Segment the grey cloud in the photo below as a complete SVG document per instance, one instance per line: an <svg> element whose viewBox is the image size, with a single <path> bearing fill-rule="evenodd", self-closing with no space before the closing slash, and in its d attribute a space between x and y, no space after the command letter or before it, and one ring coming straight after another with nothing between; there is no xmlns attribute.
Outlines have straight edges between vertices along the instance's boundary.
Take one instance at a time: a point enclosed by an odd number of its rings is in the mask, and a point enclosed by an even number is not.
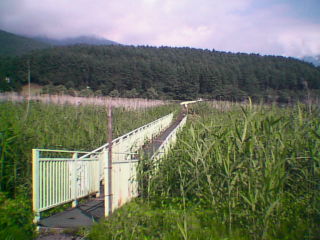
<svg viewBox="0 0 320 240"><path fill-rule="evenodd" d="M299 19L293 19L287 14L291 7L287 5L272 5L264 8L256 9L252 7L253 0L232 0L226 1L212 0L103 0L0 0L0 28L17 33L32 35L45 35L49 37L70 37L80 35L95 35L104 37L124 44L186 46L221 50L228 51L259 52L263 54L300 55L306 53L319 54L319 33L315 29L320 25Z"/></svg>

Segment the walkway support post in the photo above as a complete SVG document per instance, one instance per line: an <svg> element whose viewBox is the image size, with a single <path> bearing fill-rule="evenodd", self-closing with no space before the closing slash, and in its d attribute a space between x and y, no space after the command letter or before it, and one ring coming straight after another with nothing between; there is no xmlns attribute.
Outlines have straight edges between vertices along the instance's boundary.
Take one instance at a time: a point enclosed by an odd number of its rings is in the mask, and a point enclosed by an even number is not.
<svg viewBox="0 0 320 240"><path fill-rule="evenodd" d="M112 211L112 203L113 199L112 192L112 105L109 105L108 110L108 151L108 194L108 215L111 215Z"/></svg>
<svg viewBox="0 0 320 240"><path fill-rule="evenodd" d="M72 206L73 208L77 207L78 203L77 194L77 165L78 153L74 153L72 159L73 157L72 172L72 182L73 188L72 186L73 192L73 197Z"/></svg>

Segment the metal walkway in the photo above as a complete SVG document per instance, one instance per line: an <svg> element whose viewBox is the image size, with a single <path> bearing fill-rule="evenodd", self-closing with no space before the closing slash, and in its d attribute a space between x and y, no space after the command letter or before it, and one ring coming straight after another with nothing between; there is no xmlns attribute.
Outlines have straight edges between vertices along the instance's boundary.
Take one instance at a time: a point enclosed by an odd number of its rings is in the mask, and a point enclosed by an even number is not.
<svg viewBox="0 0 320 240"><path fill-rule="evenodd" d="M100 197L89 197L84 203L80 203L77 207L68 209L62 212L58 213L46 218L41 219L38 223L42 232L45 232L46 230L61 229L72 229L91 226L92 225L101 218L105 217L105 203L104 188L101 184L100 189ZM185 113L182 112L172 124L167 128L159 135L152 140L152 141L142 148L145 154L150 157L154 155L159 149L163 144L168 137L179 125L185 118Z"/></svg>

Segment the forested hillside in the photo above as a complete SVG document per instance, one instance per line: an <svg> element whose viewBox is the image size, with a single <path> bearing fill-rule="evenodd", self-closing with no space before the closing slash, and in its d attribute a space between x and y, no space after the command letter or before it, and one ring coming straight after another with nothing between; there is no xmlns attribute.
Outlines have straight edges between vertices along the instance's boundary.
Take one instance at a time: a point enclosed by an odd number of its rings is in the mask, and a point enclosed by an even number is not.
<svg viewBox="0 0 320 240"><path fill-rule="evenodd" d="M50 47L50 45L40 41L25 37L16 35L11 33L0 30L0 56L4 56L21 55L29 52L35 50L42 49Z"/></svg>
<svg viewBox="0 0 320 240"><path fill-rule="evenodd" d="M119 43L103 38L101 38L93 36L80 36L78 37L69 38L57 39L53 39L45 37L35 37L34 39L51 45L54 46L64 46L81 44L94 45L118 45Z"/></svg>
<svg viewBox="0 0 320 240"><path fill-rule="evenodd" d="M177 99L189 99L198 97L240 100L249 95L256 99L263 97L267 100L289 101L306 98L308 92L314 95L318 95L320 86L320 68L296 59L272 56L262 56L255 54L232 53L186 48L155 47L111 46L98 46L79 45L73 46L51 48L35 52L17 58L1 58L0 63L0 78L2 82L2 88L17 90L23 84L27 83L27 63L30 59L31 82L46 86L46 91L72 92L76 90L89 91L90 94L117 95L131 97L144 96L152 98L163 97ZM10 83L3 82L6 77L10 79Z"/></svg>
<svg viewBox="0 0 320 240"><path fill-rule="evenodd" d="M320 55L315 55L317 56L306 56L302 58L303 61L311 63L315 66L318 66L319 68L320 64Z"/></svg>

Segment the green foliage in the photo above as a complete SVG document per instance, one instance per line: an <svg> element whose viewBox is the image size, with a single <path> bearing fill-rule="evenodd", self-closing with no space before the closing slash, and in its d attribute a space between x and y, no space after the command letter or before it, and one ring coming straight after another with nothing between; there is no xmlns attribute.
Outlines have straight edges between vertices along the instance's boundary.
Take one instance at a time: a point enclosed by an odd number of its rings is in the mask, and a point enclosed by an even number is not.
<svg viewBox="0 0 320 240"><path fill-rule="evenodd" d="M14 191L16 184L15 184L17 176L17 164L15 156L15 151L12 145L16 138L16 136L12 128L7 127L1 131L0 132L0 165L1 163L0 172L0 192L3 191Z"/></svg>
<svg viewBox="0 0 320 240"><path fill-rule="evenodd" d="M80 92L88 86L94 91L101 90L104 95L115 96L125 96L132 97L138 94L150 98L166 97L171 99L193 99L199 96L211 99L234 100L240 101L251 95L253 100L263 98L267 101L278 100L284 102L292 102L307 99L306 85L315 96L319 96L320 82L320 69L310 64L295 59L276 56L262 56L255 54L236 54L205 50L185 48L153 47L138 47L114 45L110 46L95 46L80 45L65 47L57 47L34 52L20 57L0 59L0 80L9 77L13 80L9 88L17 90L20 84L26 84L27 63L30 59L31 82L41 85L65 85L68 89L72 88ZM274 99L270 97L270 91L275 94Z"/></svg>
<svg viewBox="0 0 320 240"><path fill-rule="evenodd" d="M148 99L156 99L158 98L158 94L156 90L152 87L150 88L148 88L146 92L146 94L145 94Z"/></svg>
<svg viewBox="0 0 320 240"><path fill-rule="evenodd" d="M187 211L178 208L174 208L169 205L156 206L152 203L136 201L137 202L132 202L115 211L107 220L104 220L94 226L89 235L89 239L95 240L140 239L186 240L187 239L210 240L243 240L248 239L247 237L238 231L234 231L234 234L229 234L225 226L217 222L212 211L194 208Z"/></svg>
<svg viewBox="0 0 320 240"><path fill-rule="evenodd" d="M89 88L84 88L86 89L82 89L79 93L79 96L82 97L92 97L94 96L94 92Z"/></svg>
<svg viewBox="0 0 320 240"><path fill-rule="evenodd" d="M319 110L314 108L309 109L302 105L298 105L292 108L281 108L266 106L259 106L235 107L227 112L214 109L208 104L204 103L190 109L191 114L185 131L179 135L176 147L167 157L161 161L155 175L153 169L147 168L142 176L149 181L144 181L145 186L141 188L145 201L156 202L157 207L166 204L172 205L173 199L175 204L188 211L196 206L202 209L210 209L215 217L216 221L222 223L227 229L229 234L234 234L239 228L252 239L319 239L320 199L320 155L318 150L320 145Z"/></svg>
<svg viewBox="0 0 320 240"><path fill-rule="evenodd" d="M136 89L134 87L133 89L125 91L124 96L124 97L129 98L136 98L140 96L140 95ZM112 95L117 95L119 96L119 92L118 94L114 91L113 91L109 93L110 97Z"/></svg>
<svg viewBox="0 0 320 240"><path fill-rule="evenodd" d="M7 240L24 240L33 239L35 235L34 232L34 225L32 224L33 216L31 206L31 201L27 198L20 196L15 199L11 199L6 197L4 193L0 192L0 239Z"/></svg>
<svg viewBox="0 0 320 240"><path fill-rule="evenodd" d="M107 113L105 108L101 106L86 106L54 105L31 102L29 112L26 111L27 107L27 103L22 103L0 102L0 163L1 191L5 191L14 196L15 187L26 184L30 186L31 176L31 148L38 148L79 150L90 151L104 144L107 140ZM165 106L142 110L126 110L119 108L113 109L113 117L114 123L113 128L113 137L117 137L169 113L177 108L173 105Z"/></svg>
<svg viewBox="0 0 320 240"><path fill-rule="evenodd" d="M63 85L56 85L58 86L51 85L47 85L42 88L41 93L46 94L50 94L54 95L56 94L61 95L69 93L71 95L72 95L71 91L68 91L67 88Z"/></svg>
<svg viewBox="0 0 320 240"><path fill-rule="evenodd" d="M95 91L94 95L98 97L102 97L103 95L102 90L98 90L96 91Z"/></svg>
<svg viewBox="0 0 320 240"><path fill-rule="evenodd" d="M31 152L32 148L66 149L73 150L92 150L104 144L107 140L107 112L105 108L100 106L88 106L52 105L35 102L30 103L29 111L27 111L27 103L0 102L0 213L0 239L32 239L33 235L34 227L32 223L33 216L31 208ZM169 113L177 109L178 106L168 105L151 109L137 110L125 110L121 108L117 108L113 109L113 137L119 136Z"/></svg>
<svg viewBox="0 0 320 240"><path fill-rule="evenodd" d="M13 89L12 85L10 83L10 78L6 77L2 78L0 78L0 92L5 92L12 91Z"/></svg>
<svg viewBox="0 0 320 240"><path fill-rule="evenodd" d="M120 95L119 91L115 89L116 90L112 90L108 95L108 96L113 97L119 97Z"/></svg>
<svg viewBox="0 0 320 240"><path fill-rule="evenodd" d="M0 56L1 56L21 55L27 53L34 50L47 48L51 46L47 44L36 40L35 40L25 37L20 36L0 30Z"/></svg>

